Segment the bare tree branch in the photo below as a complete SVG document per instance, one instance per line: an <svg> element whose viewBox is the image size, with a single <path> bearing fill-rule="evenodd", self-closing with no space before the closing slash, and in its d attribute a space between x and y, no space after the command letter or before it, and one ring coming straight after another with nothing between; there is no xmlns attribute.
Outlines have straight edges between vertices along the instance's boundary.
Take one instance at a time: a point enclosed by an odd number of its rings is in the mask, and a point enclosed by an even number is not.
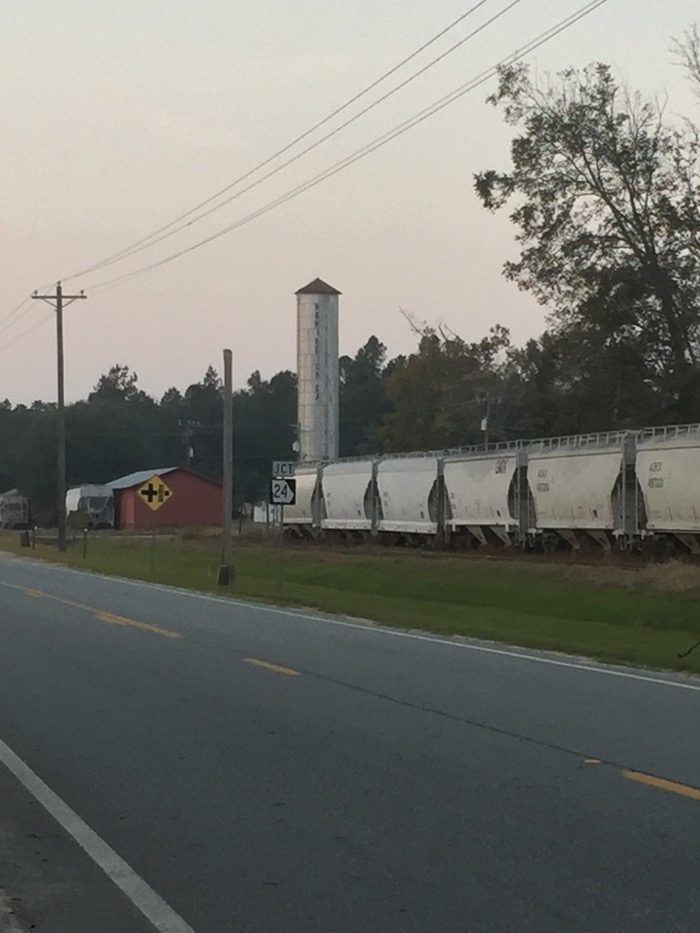
<svg viewBox="0 0 700 933"><path fill-rule="evenodd" d="M684 34L681 39L674 39L672 43L672 50L677 58L677 63L686 69L688 78L692 83L696 94L700 99L700 31L697 24L693 24Z"/></svg>

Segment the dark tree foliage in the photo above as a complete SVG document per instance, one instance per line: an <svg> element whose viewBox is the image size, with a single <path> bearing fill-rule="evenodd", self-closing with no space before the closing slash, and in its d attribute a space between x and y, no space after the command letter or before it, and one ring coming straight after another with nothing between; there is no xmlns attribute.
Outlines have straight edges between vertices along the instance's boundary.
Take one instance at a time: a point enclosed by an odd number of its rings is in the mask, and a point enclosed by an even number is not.
<svg viewBox="0 0 700 933"><path fill-rule="evenodd" d="M489 100L503 110L506 122L520 130L511 146L512 170L505 172L488 170L475 177L476 190L484 205L493 212L514 200L511 218L518 230L519 258L506 264L505 274L551 309L552 331L577 342L579 364L599 363L580 372L583 381L619 379L656 398L660 404L650 406L669 421L696 417L700 351L700 149L697 132L687 123L674 129L655 105L622 92L606 65L598 64L581 71L562 71L556 82L544 88L536 87L523 64L502 69L498 91ZM601 422L607 414L603 406L598 414Z"/></svg>
<svg viewBox="0 0 700 933"><path fill-rule="evenodd" d="M214 369L210 364L201 382L192 384L184 391L184 398L179 409L178 425L183 439L184 454L192 468L215 479L221 479L222 465L222 427L223 411L222 382Z"/></svg>
<svg viewBox="0 0 700 933"><path fill-rule="evenodd" d="M293 445L296 438L296 408L297 402L296 375L288 371L282 371L276 374L268 381L262 379L257 370L250 376L246 389L236 393L234 400L234 492L236 503L259 501L266 497L270 479L270 469L272 460L290 460L294 458Z"/></svg>
<svg viewBox="0 0 700 933"><path fill-rule="evenodd" d="M22 492L30 491L41 501L55 494L56 427L55 406L37 401L29 407L20 404L13 409L7 407L3 409L1 442L3 473L5 477L2 488L18 487Z"/></svg>
<svg viewBox="0 0 700 933"><path fill-rule="evenodd" d="M661 401L638 355L626 345L606 349L601 346L601 334L575 326L561 332L545 332L538 340L532 339L523 348L511 348L502 371L502 384L498 412L498 423L502 436L507 438L526 437L532 438L609 430L662 422Z"/></svg>
<svg viewBox="0 0 700 933"><path fill-rule="evenodd" d="M404 364L394 369L387 380L386 389L393 410L387 414L379 434L385 451L426 450L469 445L482 441L481 421L489 401L500 394L502 354L509 346L509 333L498 325L480 342L468 343L457 337L426 329L420 341L418 351L408 357Z"/></svg>
<svg viewBox="0 0 700 933"><path fill-rule="evenodd" d="M109 372L101 376L93 390L88 397L88 401L113 402L129 402L147 397L137 386L138 378L136 373L130 371L129 367L116 364L110 368Z"/></svg>
<svg viewBox="0 0 700 933"><path fill-rule="evenodd" d="M378 447L378 433L384 418L391 408L386 389L385 367L386 347L375 336L371 336L364 346L360 348L354 358L342 356L339 361L340 385L340 456L352 456L373 452Z"/></svg>

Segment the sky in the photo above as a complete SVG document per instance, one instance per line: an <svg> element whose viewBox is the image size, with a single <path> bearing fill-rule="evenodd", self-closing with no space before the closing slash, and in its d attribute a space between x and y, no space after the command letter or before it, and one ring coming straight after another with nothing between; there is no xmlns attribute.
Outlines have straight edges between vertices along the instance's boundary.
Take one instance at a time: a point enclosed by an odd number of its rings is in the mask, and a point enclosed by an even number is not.
<svg viewBox="0 0 700 933"><path fill-rule="evenodd" d="M119 0L0 0L0 163L4 180L0 196L0 397L19 403L55 399L55 333L51 308L39 301L19 302L61 279L68 294L84 289L88 299L73 303L65 312L66 398L85 398L101 375L117 362L138 373L140 387L158 398L172 385L182 389L201 379L210 362L221 372L223 347L233 349L235 386L240 388L255 369L265 377L296 366L294 292L318 276L341 291L340 352L353 355L372 333L386 344L389 356L413 351L417 340L400 309L432 325L443 323L466 340L479 340L497 322L509 328L516 345L542 332L547 311L501 276L503 263L518 254L507 212L487 213L473 191L473 174L487 168L508 169L511 131L485 99L495 83L484 84L396 140L297 197L171 262L113 285L104 283L185 249L268 205L479 74L582 5L585 0L521 0L454 52L330 140L247 192L241 190L284 160L279 159L228 193L237 199L156 245L93 273L69 277L133 245L225 188L351 98L475 4L476 0L257 0ZM667 101L668 114L700 116L689 85L670 50L671 42L699 18L697 0L609 0L605 5L527 58L538 76L603 60L632 88ZM399 83L505 8L511 0L486 0L478 10L377 88L288 153L293 154Z"/></svg>

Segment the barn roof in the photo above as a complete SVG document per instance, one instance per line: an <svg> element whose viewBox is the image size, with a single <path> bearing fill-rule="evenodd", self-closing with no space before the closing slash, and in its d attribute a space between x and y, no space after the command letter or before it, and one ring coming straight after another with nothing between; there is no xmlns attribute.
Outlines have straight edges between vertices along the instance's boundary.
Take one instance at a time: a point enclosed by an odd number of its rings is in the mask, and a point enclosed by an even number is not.
<svg viewBox="0 0 700 933"><path fill-rule="evenodd" d="M124 489L143 484L155 475L162 476L172 472L178 469L178 467L168 467L164 468L156 468L148 470L137 471L111 481L105 484L113 489Z"/></svg>
<svg viewBox="0 0 700 933"><path fill-rule="evenodd" d="M317 278L296 292L296 295L315 294L321 294L340 295L342 293L319 278Z"/></svg>

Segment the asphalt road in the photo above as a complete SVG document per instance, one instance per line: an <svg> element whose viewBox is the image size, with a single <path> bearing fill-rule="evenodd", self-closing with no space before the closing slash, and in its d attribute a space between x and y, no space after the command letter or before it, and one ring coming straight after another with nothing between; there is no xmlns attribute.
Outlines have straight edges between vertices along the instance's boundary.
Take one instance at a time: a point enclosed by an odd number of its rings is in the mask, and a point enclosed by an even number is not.
<svg viewBox="0 0 700 933"><path fill-rule="evenodd" d="M180 919L199 933L207 931L696 930L700 927L700 791L700 681L464 642L420 636L85 574L0 556L0 738ZM12 774L0 763L0 884L26 930L146 931L154 928Z"/></svg>

